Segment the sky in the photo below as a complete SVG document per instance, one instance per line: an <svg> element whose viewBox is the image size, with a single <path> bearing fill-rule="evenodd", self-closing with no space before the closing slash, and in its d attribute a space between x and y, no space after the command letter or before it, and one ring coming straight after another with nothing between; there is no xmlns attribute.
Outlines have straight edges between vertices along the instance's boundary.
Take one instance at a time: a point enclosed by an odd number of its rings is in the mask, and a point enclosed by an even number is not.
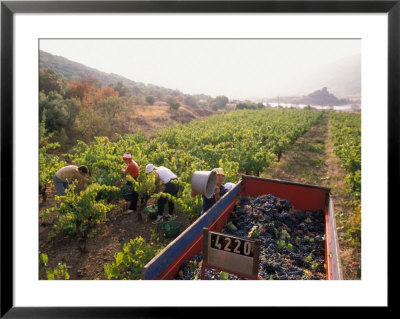
<svg viewBox="0 0 400 319"><path fill-rule="evenodd" d="M114 73L135 81L176 89L186 94L204 94L212 96L224 95L232 99L242 99L260 97L294 95L303 93L306 82L314 76L313 71L317 70L323 65L334 62L346 57L361 54L361 41L356 39L157 39L40 39L39 49L63 57L107 73ZM289 79L299 79L295 84Z"/></svg>

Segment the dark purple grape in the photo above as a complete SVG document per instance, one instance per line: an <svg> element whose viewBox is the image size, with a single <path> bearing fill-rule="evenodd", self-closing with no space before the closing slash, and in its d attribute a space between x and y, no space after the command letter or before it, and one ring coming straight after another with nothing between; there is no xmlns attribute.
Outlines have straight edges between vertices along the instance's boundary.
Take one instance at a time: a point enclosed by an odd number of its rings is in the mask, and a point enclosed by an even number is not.
<svg viewBox="0 0 400 319"><path fill-rule="evenodd" d="M305 279L319 280L323 278L314 272L324 273L325 243L323 239L325 223L324 215L322 211L313 212L297 211L294 216L289 213L292 205L288 199L280 199L279 203L275 195L269 194L252 198L246 197L240 197L232 215L227 222L231 221L236 225L237 230L224 229L225 233L241 237L248 238L248 234L254 225L260 226L262 230L259 237L261 243L259 275L264 279L296 280ZM184 277L175 279L187 279L200 278L200 269L198 265L202 259L202 253L184 262L181 267L184 273ZM212 269L206 269L206 280L220 280L220 272ZM244 205L251 205L253 211L262 211L262 217L256 216L244 209ZM240 280L245 279L229 273L228 280ZM304 268L315 274L311 276L304 276ZM195 259L198 266L192 266ZM282 236L283 229L288 233Z"/></svg>

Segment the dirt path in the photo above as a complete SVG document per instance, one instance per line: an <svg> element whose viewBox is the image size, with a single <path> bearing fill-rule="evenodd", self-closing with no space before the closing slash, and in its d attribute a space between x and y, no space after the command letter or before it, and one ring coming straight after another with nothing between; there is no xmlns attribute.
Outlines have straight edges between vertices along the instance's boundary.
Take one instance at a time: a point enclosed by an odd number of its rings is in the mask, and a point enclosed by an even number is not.
<svg viewBox="0 0 400 319"><path fill-rule="evenodd" d="M275 163L261 175L262 177L278 179L323 186L330 188L334 204L343 271L343 278L352 280L359 279L358 272L361 262L361 253L359 249L354 247L347 247L345 242L340 239L344 228L343 223L348 220L353 211L344 203L352 199L345 192L346 187L345 180L346 172L340 165L339 161L334 152L329 120L329 115L325 113L318 123L307 133L296 141L292 148L283 154L279 163Z"/></svg>

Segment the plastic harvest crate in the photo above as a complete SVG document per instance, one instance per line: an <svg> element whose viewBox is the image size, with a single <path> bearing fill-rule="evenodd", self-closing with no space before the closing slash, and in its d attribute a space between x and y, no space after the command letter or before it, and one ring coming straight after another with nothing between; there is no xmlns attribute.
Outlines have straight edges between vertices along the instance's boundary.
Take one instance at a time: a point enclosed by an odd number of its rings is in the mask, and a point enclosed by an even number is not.
<svg viewBox="0 0 400 319"><path fill-rule="evenodd" d="M157 205L150 205L152 206L148 206L145 208L145 212L147 216L149 216L150 219L155 220L157 218L158 214L158 212Z"/></svg>
<svg viewBox="0 0 400 319"><path fill-rule="evenodd" d="M180 229L182 225L180 222L176 221L170 221L163 224L163 228L166 236L170 238L174 238L178 236L180 232Z"/></svg>

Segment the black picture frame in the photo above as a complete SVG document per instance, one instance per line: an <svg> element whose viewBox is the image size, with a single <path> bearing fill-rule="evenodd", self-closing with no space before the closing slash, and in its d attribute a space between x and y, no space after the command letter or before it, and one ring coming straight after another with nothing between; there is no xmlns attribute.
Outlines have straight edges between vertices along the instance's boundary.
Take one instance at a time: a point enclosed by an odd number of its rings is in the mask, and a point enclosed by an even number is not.
<svg viewBox="0 0 400 319"><path fill-rule="evenodd" d="M128 12L145 13L181 13L198 12L209 13L236 12L255 13L259 12L272 13L388 13L388 19L388 172L381 172L388 175L388 211L397 212L394 202L396 187L399 181L399 134L400 128L398 124L400 100L400 1L367 1L358 1L1 1L1 191L1 275L0 279L1 289L1 318L123 318L146 317L186 317L194 314L193 310L182 307L156 308L126 307L14 307L13 272L13 201L8 199L13 198L13 120L13 14L18 13L124 13ZM223 315L227 309L220 308L213 309L213 315ZM202 311L195 314L201 315ZM387 304L390 305L390 297Z"/></svg>

